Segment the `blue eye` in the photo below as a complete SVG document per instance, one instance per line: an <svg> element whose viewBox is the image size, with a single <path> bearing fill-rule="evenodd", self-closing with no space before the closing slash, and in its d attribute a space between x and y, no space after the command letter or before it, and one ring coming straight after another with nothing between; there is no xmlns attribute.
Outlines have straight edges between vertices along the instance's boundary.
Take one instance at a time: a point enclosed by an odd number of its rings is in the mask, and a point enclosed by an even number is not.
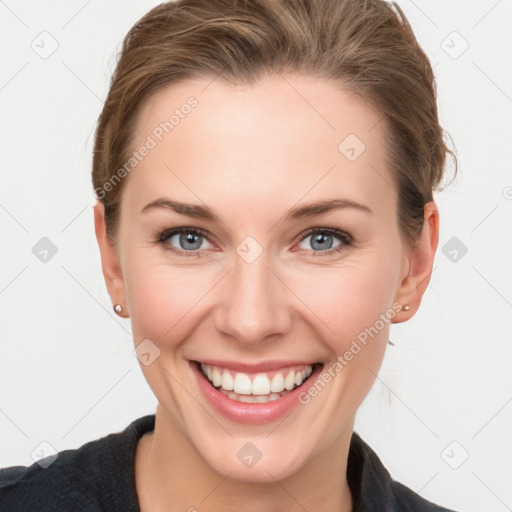
<svg viewBox="0 0 512 512"><path fill-rule="evenodd" d="M158 237L157 242L163 245L165 249L179 254L185 256L200 256L200 252L196 251L199 249L205 249L208 247L201 247L206 238L202 231L191 228L183 227L164 231ZM173 242L178 245L178 248L169 244L173 239L177 239Z"/></svg>
<svg viewBox="0 0 512 512"><path fill-rule="evenodd" d="M204 250L208 249L208 239L203 231L195 228L180 227L163 231L157 237L156 242L160 244L167 250L171 251L176 254L187 257L201 257ZM306 239L315 235L309 244L314 250L301 248L301 250L306 250L314 256L327 256L340 252L344 250L353 243L352 237L346 233L336 229L326 228L312 228L305 233L300 239L300 243L304 242ZM337 245L334 240L338 240Z"/></svg>
<svg viewBox="0 0 512 512"><path fill-rule="evenodd" d="M346 233L335 229L319 228L313 228L306 233L301 239L301 243L308 238L312 236L312 239L309 245L315 249L319 249L320 251L315 250L311 252L313 256L320 256L331 255L342 251L346 249L346 247L352 244L352 237ZM333 247L333 239L337 239L339 243Z"/></svg>

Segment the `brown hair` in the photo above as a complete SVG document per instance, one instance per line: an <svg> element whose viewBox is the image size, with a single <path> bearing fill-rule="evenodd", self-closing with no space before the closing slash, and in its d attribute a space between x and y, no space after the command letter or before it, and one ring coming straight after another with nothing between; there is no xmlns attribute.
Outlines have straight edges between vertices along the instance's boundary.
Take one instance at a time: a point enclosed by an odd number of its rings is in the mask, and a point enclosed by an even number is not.
<svg viewBox="0 0 512 512"><path fill-rule="evenodd" d="M128 160L135 123L142 104L159 89L189 78L221 77L226 82L252 84L267 73L298 72L333 82L377 108L386 124L388 158L398 195L398 219L401 237L414 247L423 227L423 206L433 199L432 190L437 190L443 176L446 153L452 154L457 172L456 156L445 144L444 133L438 121L435 78L428 58L419 45L404 14L394 2L391 6L382 0L179 0L158 5L139 20L126 35L105 103L96 127L92 175L96 197L104 203L108 236L114 244L118 236L120 200L125 180L115 175Z"/></svg>

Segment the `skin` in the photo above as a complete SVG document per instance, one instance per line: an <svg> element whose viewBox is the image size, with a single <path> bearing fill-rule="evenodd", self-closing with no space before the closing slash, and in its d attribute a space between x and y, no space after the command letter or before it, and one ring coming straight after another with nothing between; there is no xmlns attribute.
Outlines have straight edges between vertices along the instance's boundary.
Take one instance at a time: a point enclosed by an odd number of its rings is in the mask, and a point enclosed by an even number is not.
<svg viewBox="0 0 512 512"><path fill-rule="evenodd" d="M430 279L439 233L439 214L434 201L425 205L425 222L419 246L411 249L400 236L397 219L397 197L381 137L386 127L380 114L361 101L318 78L290 74L266 77L253 86L231 85L209 79L182 82L159 91L143 106L136 126L134 147L139 147L154 128L193 95L199 103L128 175L123 194L118 245L111 245L106 236L103 206L99 201L94 208L96 232L106 284L113 304L122 304L132 323L135 346L148 337L160 350L160 356L141 370L158 400L155 429L140 440L135 458L136 485L142 510L255 511L352 510L352 498L345 478L350 441L356 412L374 382L385 353L389 331L389 321L308 405L298 405L287 418L260 426L231 422L215 412L202 394L187 361L215 358L246 362L293 359L323 362L326 369L346 352L355 338L397 302L411 307L394 315L392 323L405 322L416 313ZM154 241L159 232L184 225L205 231L198 257L177 256ZM372 215L353 208L339 209L311 218L289 221L283 219L288 209L314 201L343 197L370 207ZM220 216L222 223L197 219L162 208L140 213L145 204L162 196L188 203L207 205ZM303 238L308 228L333 228L349 234L354 242L338 254L331 250L344 241L335 237L321 250L314 243L315 234ZM349 161L337 147L350 132L356 134L367 147L355 161ZM260 244L263 253L249 265L235 249L249 235ZM240 462L236 453L249 441L263 453L261 459L250 469ZM186 252L176 235L165 243Z"/></svg>

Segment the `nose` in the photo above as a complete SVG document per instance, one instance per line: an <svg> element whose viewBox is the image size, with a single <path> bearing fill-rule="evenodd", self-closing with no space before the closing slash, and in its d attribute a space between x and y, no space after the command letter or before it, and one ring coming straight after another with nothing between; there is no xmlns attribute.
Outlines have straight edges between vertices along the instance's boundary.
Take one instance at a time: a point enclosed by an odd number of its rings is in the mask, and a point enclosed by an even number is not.
<svg viewBox="0 0 512 512"><path fill-rule="evenodd" d="M268 260L264 251L255 261L248 262L237 254L234 259L234 266L224 280L222 298L222 302L216 311L215 326L219 331L236 339L238 343L248 346L257 344L273 335L282 336L289 331L291 324L291 314L288 302L291 294L281 280L276 277L275 272L269 268Z"/></svg>

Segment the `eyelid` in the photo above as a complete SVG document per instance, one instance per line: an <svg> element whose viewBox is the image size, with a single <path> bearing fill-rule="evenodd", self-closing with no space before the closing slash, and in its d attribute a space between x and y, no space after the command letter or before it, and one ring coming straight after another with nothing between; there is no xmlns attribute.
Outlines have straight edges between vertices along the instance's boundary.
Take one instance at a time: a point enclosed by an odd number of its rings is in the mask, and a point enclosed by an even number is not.
<svg viewBox="0 0 512 512"><path fill-rule="evenodd" d="M156 238L156 242L160 243L165 245L168 240L172 237L179 234L186 233L190 233L199 235L205 238L210 244L215 245L212 241L209 233L201 228L197 228L185 226L180 226L178 227L166 229L157 233ZM194 253L198 254L201 252L199 250L193 251L187 251L171 246L165 248L178 253Z"/></svg>
<svg viewBox="0 0 512 512"><path fill-rule="evenodd" d="M178 234L181 232L193 233L202 235L209 239L210 237L209 233L201 228L199 228L183 225L184 226L179 226L162 230L157 231L157 236L161 239L167 239L173 235Z"/></svg>
<svg viewBox="0 0 512 512"><path fill-rule="evenodd" d="M346 244L351 243L354 241L353 237L348 233L340 229L336 228L332 228L325 226L321 227L317 227L309 228L304 232L299 235L298 241L300 242L312 234L320 232L327 233L336 237Z"/></svg>

